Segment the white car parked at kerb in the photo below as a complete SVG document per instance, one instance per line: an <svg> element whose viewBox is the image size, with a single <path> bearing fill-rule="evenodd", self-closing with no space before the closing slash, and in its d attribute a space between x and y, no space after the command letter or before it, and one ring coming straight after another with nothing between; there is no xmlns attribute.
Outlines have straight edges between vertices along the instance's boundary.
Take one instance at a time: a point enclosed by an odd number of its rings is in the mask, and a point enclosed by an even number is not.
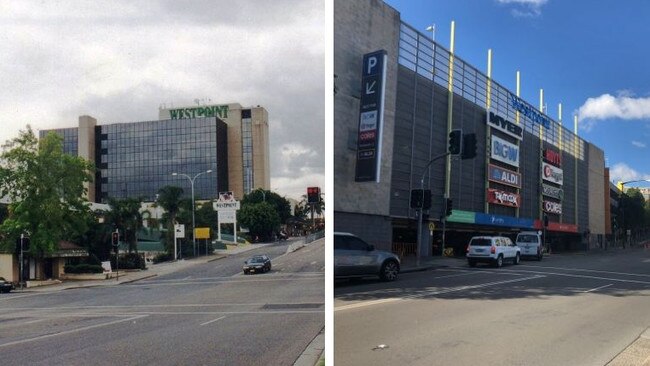
<svg viewBox="0 0 650 366"><path fill-rule="evenodd" d="M504 261L510 260L515 264L519 264L520 260L521 252L520 248L508 237L492 236L476 236L471 239L467 247L467 252L466 256L470 267L474 267L479 262L486 262L491 264L498 268L502 266Z"/></svg>

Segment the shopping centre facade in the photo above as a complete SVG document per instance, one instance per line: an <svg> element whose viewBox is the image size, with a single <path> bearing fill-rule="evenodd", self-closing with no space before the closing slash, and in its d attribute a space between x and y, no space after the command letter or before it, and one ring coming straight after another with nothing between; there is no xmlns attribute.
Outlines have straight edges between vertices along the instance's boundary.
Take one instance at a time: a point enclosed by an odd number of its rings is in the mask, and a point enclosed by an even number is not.
<svg viewBox="0 0 650 366"><path fill-rule="evenodd" d="M572 131L498 83L479 70L401 20L399 12L379 0L365 0L356 2L336 1L334 8L334 61L335 83L334 112L334 208L335 230L355 233L382 249L414 254L417 231L418 211L410 207L410 192L422 185L432 193L432 206L424 215L422 255L437 254L442 238L442 214L447 196L453 203L452 215L445 220L445 246L461 252L472 234L496 234L513 235L522 230L546 230L548 240L556 250L581 249L598 246L611 231L609 223L609 186L603 151L578 136ZM449 132L455 129L476 135L478 155L474 159L444 158L429 162L447 151Z"/></svg>

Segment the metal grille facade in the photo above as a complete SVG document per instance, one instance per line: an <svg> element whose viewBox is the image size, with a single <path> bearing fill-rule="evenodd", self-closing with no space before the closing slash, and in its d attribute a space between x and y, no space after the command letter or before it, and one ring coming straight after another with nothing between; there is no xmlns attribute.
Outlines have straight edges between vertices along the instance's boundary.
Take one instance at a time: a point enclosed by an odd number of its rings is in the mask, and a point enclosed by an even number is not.
<svg viewBox="0 0 650 366"><path fill-rule="evenodd" d="M453 129L463 129L464 133L472 132L477 134L477 157L472 160L452 159L450 196L454 201L454 209L536 219L540 216L541 152L548 147L562 154L563 185L564 195L562 216L549 214L552 221L587 227L588 219L587 187L588 171L585 141L548 116L549 128L544 128L523 114L516 111L510 97L515 94L493 80L488 83L488 76L454 55L453 74ZM448 83L450 52L407 24L401 23L399 44L397 101L392 175L391 216L398 218L415 218L415 210L409 208L409 190L420 187L421 175L427 162L433 157L447 151L447 137ZM519 142L520 164L518 171L522 176L520 209L490 204L488 213L485 209L486 196L487 142L486 108L488 101L487 85L490 85L490 110L509 121L516 122L524 131L523 140ZM445 181L445 163L443 159L432 164L425 177L425 189L431 189L433 194L431 218L437 218L441 212ZM492 136L503 137L500 131L492 129ZM513 192L513 188L499 185L499 189ZM538 110L524 101L519 100L532 110Z"/></svg>

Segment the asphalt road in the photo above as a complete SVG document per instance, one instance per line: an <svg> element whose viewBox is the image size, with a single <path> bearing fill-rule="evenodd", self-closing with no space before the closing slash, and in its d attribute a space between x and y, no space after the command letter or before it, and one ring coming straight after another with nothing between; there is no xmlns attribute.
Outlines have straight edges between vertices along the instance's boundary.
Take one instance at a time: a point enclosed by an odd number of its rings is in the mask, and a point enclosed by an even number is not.
<svg viewBox="0 0 650 366"><path fill-rule="evenodd" d="M289 242L258 249L216 261L196 265L168 275L121 285L68 290L53 293L1 294L0 299L0 364L9 365L291 365L324 326L324 240L319 240L293 253L285 254ZM272 259L272 271L264 274L242 275L241 268L244 260L254 254L268 254Z"/></svg>
<svg viewBox="0 0 650 366"><path fill-rule="evenodd" d="M450 259L448 267L422 272L402 274L396 282L384 283L374 280L336 283L334 304L335 362L337 366L354 365L605 365L650 327L650 250L627 250L607 253L574 255L552 255L541 262L524 261L519 265L508 264L499 270L484 266L469 268L463 260Z"/></svg>

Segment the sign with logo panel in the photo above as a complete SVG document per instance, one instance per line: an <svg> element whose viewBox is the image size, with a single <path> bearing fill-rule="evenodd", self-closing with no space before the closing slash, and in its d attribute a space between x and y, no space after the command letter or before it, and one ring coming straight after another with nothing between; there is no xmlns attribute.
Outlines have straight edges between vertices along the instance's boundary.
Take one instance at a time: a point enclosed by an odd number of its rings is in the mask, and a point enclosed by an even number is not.
<svg viewBox="0 0 650 366"><path fill-rule="evenodd" d="M477 224L495 226L513 227L524 228L533 228L534 220L525 218L520 218L493 214L475 213L475 223Z"/></svg>
<svg viewBox="0 0 650 366"><path fill-rule="evenodd" d="M562 162L562 157L561 153L548 148L545 148L543 154L544 160L558 167L560 167Z"/></svg>
<svg viewBox="0 0 650 366"><path fill-rule="evenodd" d="M487 195L489 203L497 204L512 207L520 207L520 203L521 199L519 194L511 192L507 192L500 190L488 188L488 193Z"/></svg>
<svg viewBox="0 0 650 366"><path fill-rule="evenodd" d="M543 203L543 209L545 212L562 215L562 204L558 202L548 201L544 200Z"/></svg>
<svg viewBox="0 0 650 366"><path fill-rule="evenodd" d="M519 148L518 146L500 138L493 135L491 138L491 149L490 147L491 158L504 163L517 167L519 167Z"/></svg>
<svg viewBox="0 0 650 366"><path fill-rule="evenodd" d="M559 185L563 185L563 170L559 168L545 162L542 162L542 179Z"/></svg>
<svg viewBox="0 0 650 366"><path fill-rule="evenodd" d="M563 189L551 186L546 184L542 184L542 194L545 196L551 197L559 200L563 199Z"/></svg>
<svg viewBox="0 0 650 366"><path fill-rule="evenodd" d="M382 131L383 127L385 86L387 59L387 53L384 49L363 55L362 81L359 122L357 144L357 152L355 176L355 182L363 182L374 181L379 182L380 178Z"/></svg>
<svg viewBox="0 0 650 366"><path fill-rule="evenodd" d="M518 188L521 188L521 174L490 164L488 166L488 179L491 181L511 186Z"/></svg>
<svg viewBox="0 0 650 366"><path fill-rule="evenodd" d="M507 120L491 111L488 111L487 116L487 123L490 127L495 128L519 140L523 140L523 128L517 124Z"/></svg>

